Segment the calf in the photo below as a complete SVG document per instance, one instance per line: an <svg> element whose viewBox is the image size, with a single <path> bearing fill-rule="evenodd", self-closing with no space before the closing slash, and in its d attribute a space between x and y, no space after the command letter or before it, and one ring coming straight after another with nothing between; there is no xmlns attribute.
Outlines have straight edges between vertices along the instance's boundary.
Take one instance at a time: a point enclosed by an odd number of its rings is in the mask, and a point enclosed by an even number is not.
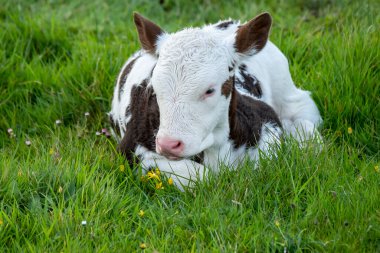
<svg viewBox="0 0 380 253"><path fill-rule="evenodd" d="M291 135L301 143L320 136L316 129L321 122L319 111L307 91L296 88L291 78L287 60L278 48L268 40L272 20L268 13L264 13L242 25L236 21L229 20L198 28L188 28L172 34L166 33L157 25L138 14L133 14L142 49L129 58L119 74L114 92L111 111L109 115L114 130L119 138L119 149L130 162L135 154L146 171L153 167L158 167L165 173L171 174L177 186L181 187L196 179L202 179L206 167L217 172L221 161L234 169L245 157L257 162L260 152L268 155L273 144L277 144L283 131L287 135Z"/></svg>

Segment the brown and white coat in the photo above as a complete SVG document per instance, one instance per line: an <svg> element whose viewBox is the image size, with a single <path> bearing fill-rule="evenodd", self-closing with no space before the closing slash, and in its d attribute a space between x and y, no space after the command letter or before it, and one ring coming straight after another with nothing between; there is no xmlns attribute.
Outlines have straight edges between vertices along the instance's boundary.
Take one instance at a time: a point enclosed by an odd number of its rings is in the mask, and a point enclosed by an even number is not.
<svg viewBox="0 0 380 253"><path fill-rule="evenodd" d="M320 136L316 129L321 122L319 111L307 91L296 88L289 73L287 60L278 48L267 40L271 24L271 16L265 13L242 25L238 22L229 20L198 28L190 28L171 34L166 33L156 25L138 14L134 16L141 44L143 49L131 56L123 67L118 77L114 93L111 110L109 114L112 126L119 141L119 150L131 161L136 155L144 169L148 170L152 167L158 167L165 173L171 174L177 186L181 188L193 180L202 179L207 169L218 171L221 162L234 169L245 158L257 161L260 153L270 155L272 147L278 144L282 133L294 136L300 143Z"/></svg>

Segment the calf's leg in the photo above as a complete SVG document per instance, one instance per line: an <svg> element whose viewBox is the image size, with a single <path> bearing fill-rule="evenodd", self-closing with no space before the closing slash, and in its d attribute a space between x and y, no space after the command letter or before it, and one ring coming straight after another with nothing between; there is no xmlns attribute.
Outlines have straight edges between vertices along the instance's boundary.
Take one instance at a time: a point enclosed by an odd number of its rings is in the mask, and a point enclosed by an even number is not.
<svg viewBox="0 0 380 253"><path fill-rule="evenodd" d="M182 191L186 188L194 186L195 181L202 180L207 172L205 166L201 164L188 159L176 160L170 160L156 153L139 146L136 150L136 155L140 156L140 163L142 167L146 172L153 168L159 168L161 172L167 176L172 178L175 185Z"/></svg>

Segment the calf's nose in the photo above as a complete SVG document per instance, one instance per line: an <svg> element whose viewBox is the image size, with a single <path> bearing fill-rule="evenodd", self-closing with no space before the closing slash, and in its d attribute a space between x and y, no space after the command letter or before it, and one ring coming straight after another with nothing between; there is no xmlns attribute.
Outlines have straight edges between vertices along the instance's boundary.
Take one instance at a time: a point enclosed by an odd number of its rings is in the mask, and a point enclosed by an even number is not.
<svg viewBox="0 0 380 253"><path fill-rule="evenodd" d="M182 141L175 139L174 139L167 137L156 138L156 149L157 153L164 155L169 156L179 157L183 151L184 149L184 144Z"/></svg>

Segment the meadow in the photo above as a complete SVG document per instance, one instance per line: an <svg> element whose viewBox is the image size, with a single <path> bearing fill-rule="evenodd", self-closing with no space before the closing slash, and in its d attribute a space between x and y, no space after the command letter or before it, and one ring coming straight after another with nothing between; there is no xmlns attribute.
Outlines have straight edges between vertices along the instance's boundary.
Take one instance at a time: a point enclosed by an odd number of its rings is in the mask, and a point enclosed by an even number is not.
<svg viewBox="0 0 380 253"><path fill-rule="evenodd" d="M0 0L0 252L289 252L380 252L380 41L380 5L379 1L329 0L250 1L182 0L144 1L126 0L104 1L54 0L12 1ZM254 170L249 162L234 172L224 167L218 176L211 174L205 182L197 183L193 189L183 192L177 190L164 176L146 181L137 168L130 168L116 150L117 142L97 132L109 127L107 115L117 74L124 62L139 46L132 16L133 11L137 11L156 22L167 31L173 32L188 26L198 26L228 18L247 20L266 10L274 16L270 39L288 56L292 77L298 86L311 91L325 121L320 130L324 139L323 149L319 152L311 146L302 150L291 142L283 144L276 160L262 158L260 167Z"/></svg>

